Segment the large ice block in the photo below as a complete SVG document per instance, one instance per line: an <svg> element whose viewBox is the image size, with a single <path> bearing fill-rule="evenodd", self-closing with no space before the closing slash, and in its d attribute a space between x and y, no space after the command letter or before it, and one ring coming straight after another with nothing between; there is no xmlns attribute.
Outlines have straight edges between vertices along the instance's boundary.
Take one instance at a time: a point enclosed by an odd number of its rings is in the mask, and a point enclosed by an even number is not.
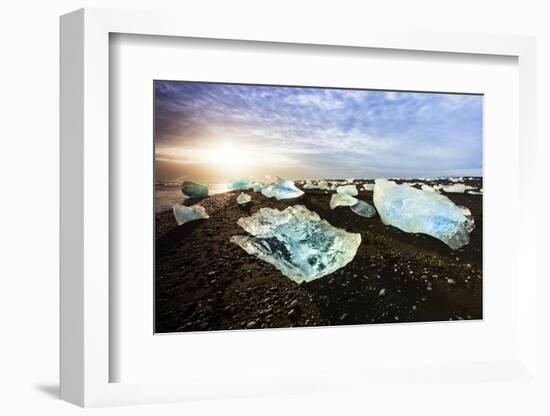
<svg viewBox="0 0 550 416"><path fill-rule="evenodd" d="M206 185L189 181L183 181L181 189L182 193L189 197L194 198L199 198L208 196L208 188Z"/></svg>
<svg viewBox="0 0 550 416"><path fill-rule="evenodd" d="M337 193L332 195L330 202L330 209L334 209L339 206L351 206L355 205L358 201L357 199L352 196L345 194L341 194Z"/></svg>
<svg viewBox="0 0 550 416"><path fill-rule="evenodd" d="M457 249L469 243L470 234L474 227L474 220L468 208L458 206L445 196L435 192L429 192L420 190L407 185L397 185L394 181L376 180L373 199L376 208L384 224L395 226L403 231L411 233L424 233L441 240L453 249Z"/></svg>
<svg viewBox="0 0 550 416"><path fill-rule="evenodd" d="M177 224L180 225L184 224L184 223L200 219L205 219L210 218L205 209L205 208L198 204L190 206L186 206L178 204L173 206L173 211Z"/></svg>
<svg viewBox="0 0 550 416"><path fill-rule="evenodd" d="M278 178L277 181L264 187L261 192L266 197L270 198L274 197L278 200L285 199L289 199L296 198L304 194L304 192L298 188L297 188L292 180L285 180L281 178Z"/></svg>
<svg viewBox="0 0 550 416"><path fill-rule="evenodd" d="M237 223L252 236L239 235L231 237L230 241L238 245L248 253L272 264L287 277L298 283L311 281L327 275L347 265L354 257L361 242L361 235L348 232L333 226L326 221L321 219L317 213L310 211L305 207L300 205L288 206L284 211L270 208L262 208L252 216L240 218Z"/></svg>
<svg viewBox="0 0 550 416"><path fill-rule="evenodd" d="M359 194L355 185L345 185L343 186L339 186L336 188L336 192L340 194L344 194L352 196L355 196Z"/></svg>
<svg viewBox="0 0 550 416"><path fill-rule="evenodd" d="M370 218L376 215L376 209L366 202L359 200L356 204L351 206L351 210L358 215Z"/></svg>

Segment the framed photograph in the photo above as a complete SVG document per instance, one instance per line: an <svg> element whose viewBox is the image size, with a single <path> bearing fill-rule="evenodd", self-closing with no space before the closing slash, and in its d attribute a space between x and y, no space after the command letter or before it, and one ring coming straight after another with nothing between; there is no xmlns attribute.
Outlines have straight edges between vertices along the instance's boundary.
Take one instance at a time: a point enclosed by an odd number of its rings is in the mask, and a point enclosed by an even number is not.
<svg viewBox="0 0 550 416"><path fill-rule="evenodd" d="M515 224L507 220L508 212L534 212L530 178L534 168L535 50L532 38L501 35L364 31L361 35L313 29L305 35L298 27L282 29L254 22L237 34L229 23L209 26L169 14L86 9L61 17L61 397L80 406L91 406L374 389L398 379L403 386L455 381L535 381L535 217L523 214Z"/></svg>

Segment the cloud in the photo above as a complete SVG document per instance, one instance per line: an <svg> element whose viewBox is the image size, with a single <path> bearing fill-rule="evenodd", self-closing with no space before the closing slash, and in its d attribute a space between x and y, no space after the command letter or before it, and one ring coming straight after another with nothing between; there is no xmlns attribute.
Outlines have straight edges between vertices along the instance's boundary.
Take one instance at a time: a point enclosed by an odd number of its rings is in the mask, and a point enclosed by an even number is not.
<svg viewBox="0 0 550 416"><path fill-rule="evenodd" d="M221 143L228 146L238 146L255 155L275 154L274 160L292 160L294 169L301 164L304 168L303 176L335 177L349 170L348 176L418 176L437 175L444 172L459 174L466 172L481 174L482 148L482 97L473 95L371 91L313 88L284 87L156 81L155 86L155 140L158 159L172 153L183 163L195 163L200 149Z"/></svg>

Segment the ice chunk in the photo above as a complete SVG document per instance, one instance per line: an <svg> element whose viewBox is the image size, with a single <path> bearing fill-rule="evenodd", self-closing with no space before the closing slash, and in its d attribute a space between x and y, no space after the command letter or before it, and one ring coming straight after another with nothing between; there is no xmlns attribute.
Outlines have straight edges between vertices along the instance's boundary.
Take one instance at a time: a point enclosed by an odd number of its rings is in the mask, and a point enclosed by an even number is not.
<svg viewBox="0 0 550 416"><path fill-rule="evenodd" d="M256 183L254 179L250 178L242 178L240 179L234 180L230 182L226 185L229 190L245 190L252 189Z"/></svg>
<svg viewBox="0 0 550 416"><path fill-rule="evenodd" d="M345 186L340 186L336 188L337 193L342 194L350 195L351 196L355 196L359 194L355 185L343 185Z"/></svg>
<svg viewBox="0 0 550 416"><path fill-rule="evenodd" d="M205 219L209 218L209 216L204 208L200 205L185 206L183 205L177 204L173 206L173 211L177 224L180 225L184 224L184 223L200 219Z"/></svg>
<svg viewBox="0 0 550 416"><path fill-rule="evenodd" d="M377 214L376 213L376 209L366 202L359 200L355 205L351 206L351 210L358 215L370 218Z"/></svg>
<svg viewBox="0 0 550 416"><path fill-rule="evenodd" d="M421 186L421 190L428 192L438 192L435 188L425 184L422 184Z"/></svg>
<svg viewBox="0 0 550 416"><path fill-rule="evenodd" d="M295 186L294 182L291 180L285 180L279 177L276 182L266 186L261 191L263 195L269 198L274 197L278 200L285 199L289 199L296 198L304 194L304 192Z"/></svg>
<svg viewBox="0 0 550 416"><path fill-rule="evenodd" d="M484 193L477 191L469 191L466 193L470 194L475 195L481 195Z"/></svg>
<svg viewBox="0 0 550 416"><path fill-rule="evenodd" d="M208 188L205 184L196 183L188 181L183 181L181 189L182 193L189 197L194 198L199 198L208 196Z"/></svg>
<svg viewBox="0 0 550 416"><path fill-rule="evenodd" d="M322 190L329 190L329 185L327 181L322 180L318 182L318 188Z"/></svg>
<svg viewBox="0 0 550 416"><path fill-rule="evenodd" d="M333 209L339 206L351 206L355 205L358 201L357 199L350 195L337 193L332 195L330 202L330 208Z"/></svg>
<svg viewBox="0 0 550 416"><path fill-rule="evenodd" d="M374 189L374 184L373 184L368 183L363 185L363 189L366 191L373 191Z"/></svg>
<svg viewBox="0 0 550 416"><path fill-rule="evenodd" d="M262 208L252 216L240 218L237 223L252 236L245 236L239 235L231 237L230 241L238 245L248 253L272 264L286 276L298 283L311 281L327 275L343 267L353 259L361 242L361 235L348 232L333 226L326 221L321 219L317 213L310 211L302 205L288 206L284 211L270 208Z"/></svg>
<svg viewBox="0 0 550 416"><path fill-rule="evenodd" d="M236 200L238 204L245 204L251 201L251 196L247 194L243 193L240 193Z"/></svg>
<svg viewBox="0 0 550 416"><path fill-rule="evenodd" d="M373 199L376 208L384 224L395 226L403 231L411 233L424 233L441 240L453 249L457 249L469 243L470 234L474 227L474 219L468 209L456 205L447 197L438 193L424 191L405 185L397 185L394 181L382 180L376 180Z"/></svg>
<svg viewBox="0 0 550 416"><path fill-rule="evenodd" d="M254 182L254 183L252 188L254 192L261 192L261 191L265 186L266 185L262 182Z"/></svg>
<svg viewBox="0 0 550 416"><path fill-rule="evenodd" d="M316 189L318 189L318 186L314 184L310 183L306 183L303 187L305 189L311 190Z"/></svg>
<svg viewBox="0 0 550 416"><path fill-rule="evenodd" d="M444 186L442 187L443 191L447 192L448 193L463 193L467 190L472 189L474 189L474 187L462 184L460 184L456 183L456 184Z"/></svg>

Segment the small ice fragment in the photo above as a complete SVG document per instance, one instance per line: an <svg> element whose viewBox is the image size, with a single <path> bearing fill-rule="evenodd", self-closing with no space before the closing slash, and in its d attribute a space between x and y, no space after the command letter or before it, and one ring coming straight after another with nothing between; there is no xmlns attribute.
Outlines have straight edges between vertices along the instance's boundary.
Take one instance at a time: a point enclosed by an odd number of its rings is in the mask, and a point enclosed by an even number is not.
<svg viewBox="0 0 550 416"><path fill-rule="evenodd" d="M188 181L184 181L181 188L181 192L185 195L192 198L199 198L208 196L208 188L205 184L196 183Z"/></svg>
<svg viewBox="0 0 550 416"><path fill-rule="evenodd" d="M437 190L435 188L425 184L422 184L421 186L421 190L428 192L437 192Z"/></svg>
<svg viewBox="0 0 550 416"><path fill-rule="evenodd" d="M262 194L269 198L274 197L278 200L285 199L289 199L296 198L304 194L304 192L295 186L294 182L291 180L285 180L279 177L276 182L271 184L267 186L262 189Z"/></svg>
<svg viewBox="0 0 550 416"><path fill-rule="evenodd" d="M230 182L227 184L227 188L231 191L232 190L245 190L252 189L256 183L254 179L250 178L243 178L235 180L234 180Z"/></svg>
<svg viewBox="0 0 550 416"><path fill-rule="evenodd" d="M374 184L373 184L368 183L363 185L363 189L366 191L373 191L374 189Z"/></svg>
<svg viewBox="0 0 550 416"><path fill-rule="evenodd" d="M329 183L328 185L327 181L322 180L318 182L318 188L322 190L329 190Z"/></svg>
<svg viewBox="0 0 550 416"><path fill-rule="evenodd" d="M358 215L370 218L377 214L375 208L366 202L359 200L355 205L351 206L351 210Z"/></svg>
<svg viewBox="0 0 550 416"><path fill-rule="evenodd" d="M357 189L355 185L343 185L345 186L340 186L336 188L337 193L342 194L353 196L359 195Z"/></svg>
<svg viewBox="0 0 550 416"><path fill-rule="evenodd" d="M252 236L239 235L231 237L230 241L238 245L248 253L272 264L286 276L298 283L311 281L327 275L347 265L354 257L361 242L361 234L351 233L333 226L326 221L321 219L317 213L310 211L302 205L288 206L284 211L270 208L262 208L256 213L249 217L243 217L238 220L238 224Z"/></svg>
<svg viewBox="0 0 550 416"><path fill-rule="evenodd" d="M306 183L303 187L305 189L311 190L316 189L318 189L318 186L314 184L310 183Z"/></svg>
<svg viewBox="0 0 550 416"><path fill-rule="evenodd" d="M484 194L482 192L474 191L469 191L466 193L474 195L480 195Z"/></svg>
<svg viewBox="0 0 550 416"><path fill-rule="evenodd" d="M457 249L469 243L470 234L474 227L474 220L470 211L466 208L455 205L450 199L440 193L422 191L406 185L397 185L394 181L382 180L376 180L373 199L376 208L384 224L395 226L403 231L411 233L424 233L441 240L453 249Z"/></svg>
<svg viewBox="0 0 550 416"><path fill-rule="evenodd" d="M261 192L261 191L265 186L266 185L262 182L254 182L252 189L255 192Z"/></svg>
<svg viewBox="0 0 550 416"><path fill-rule="evenodd" d="M472 187L467 185L455 183L456 184L451 185L443 186L442 190L448 193L464 193L466 190L471 189L475 189Z"/></svg>
<svg viewBox="0 0 550 416"><path fill-rule="evenodd" d="M337 193L332 195L330 202L330 208L333 209L339 206L352 206L358 203L358 200L352 196L350 195Z"/></svg>
<svg viewBox="0 0 550 416"><path fill-rule="evenodd" d="M200 219L205 219L209 218L209 216L204 208L200 205L185 206L183 205L177 204L173 206L173 211L177 224L180 225L184 224L184 223Z"/></svg>
<svg viewBox="0 0 550 416"><path fill-rule="evenodd" d="M245 204L251 201L251 196L247 194L244 193L240 193L236 200L239 205Z"/></svg>

